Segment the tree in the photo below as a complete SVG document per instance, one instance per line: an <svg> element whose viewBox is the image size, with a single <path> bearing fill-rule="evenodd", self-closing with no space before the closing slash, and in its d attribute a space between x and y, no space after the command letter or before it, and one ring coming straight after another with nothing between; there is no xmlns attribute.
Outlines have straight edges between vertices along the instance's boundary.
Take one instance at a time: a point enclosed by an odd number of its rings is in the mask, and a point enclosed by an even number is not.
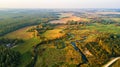
<svg viewBox="0 0 120 67"><path fill-rule="evenodd" d="M0 67L17 67L20 63L20 58L21 54L18 52L12 50L3 46L0 46L0 55L1 53L0 58Z"/></svg>

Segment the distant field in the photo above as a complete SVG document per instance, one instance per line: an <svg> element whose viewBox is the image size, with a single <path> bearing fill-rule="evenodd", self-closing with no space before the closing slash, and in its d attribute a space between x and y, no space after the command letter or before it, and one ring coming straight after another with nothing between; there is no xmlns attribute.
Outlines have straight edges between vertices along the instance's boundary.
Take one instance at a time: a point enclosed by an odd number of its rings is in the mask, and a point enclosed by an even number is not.
<svg viewBox="0 0 120 67"><path fill-rule="evenodd" d="M50 23L67 23L67 21L71 21L71 20L75 21L79 21L84 22L82 21L86 22L90 21L90 19L77 17L78 16L73 16L73 13L61 13L61 16L64 18L62 18L58 20L50 21ZM63 17L64 15L65 17Z"/></svg>
<svg viewBox="0 0 120 67"><path fill-rule="evenodd" d="M113 20L117 22L120 22L120 18L110 18Z"/></svg>
<svg viewBox="0 0 120 67"><path fill-rule="evenodd" d="M27 26L29 27L22 28L13 32L7 34L2 37L8 38L12 38L25 39L29 39L33 37L34 36L34 32L27 32L27 30L35 26Z"/></svg>
<svg viewBox="0 0 120 67"><path fill-rule="evenodd" d="M59 17L61 18L68 17L72 16L74 14L72 13L60 13Z"/></svg>
<svg viewBox="0 0 120 67"><path fill-rule="evenodd" d="M95 12L98 14L120 14L120 12Z"/></svg>
<svg viewBox="0 0 120 67"><path fill-rule="evenodd" d="M85 18L75 17L77 16L72 16L70 17L61 19L61 20L66 22L70 20L79 21L87 21L89 20Z"/></svg>

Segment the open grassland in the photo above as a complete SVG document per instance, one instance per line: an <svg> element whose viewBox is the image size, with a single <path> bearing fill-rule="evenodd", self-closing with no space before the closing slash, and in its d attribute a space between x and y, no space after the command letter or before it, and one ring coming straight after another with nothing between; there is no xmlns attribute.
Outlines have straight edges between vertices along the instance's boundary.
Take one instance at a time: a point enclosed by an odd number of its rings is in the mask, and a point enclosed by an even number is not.
<svg viewBox="0 0 120 67"><path fill-rule="evenodd" d="M21 65L18 67L25 67L29 62L30 64L30 62L32 59L33 46L34 46L39 43L40 43L41 40L37 38L31 38L27 40L26 39L24 43L20 44L18 44L15 48L14 46L13 50L18 51L22 54L21 61Z"/></svg>
<svg viewBox="0 0 120 67"><path fill-rule="evenodd" d="M51 30L48 30L42 35L48 39L53 39L61 37L65 35L65 33L61 31L63 30L61 29L55 29Z"/></svg>
<svg viewBox="0 0 120 67"><path fill-rule="evenodd" d="M27 26L29 27L22 28L13 32L7 34L2 37L8 38L12 38L13 39L17 38L20 39L25 39L23 40L29 39L33 37L34 37L34 32L26 32L31 28L35 26Z"/></svg>
<svg viewBox="0 0 120 67"><path fill-rule="evenodd" d="M106 25L95 23L95 24L88 26L86 26L87 29L92 30L96 30L96 31L109 33L120 34L120 30L119 32L120 28L120 26L116 26L113 24Z"/></svg>
<svg viewBox="0 0 120 67"><path fill-rule="evenodd" d="M53 48L46 48L44 52L43 50L43 54L42 52L40 53L39 53L36 65L35 67L40 67L51 66L52 67L52 66L61 62L64 62L65 58L64 56L65 52L64 50L61 50Z"/></svg>
<svg viewBox="0 0 120 67"><path fill-rule="evenodd" d="M40 42L41 40L37 38L30 38L32 39L25 40L24 43L20 44L19 44L15 47L12 49L18 51L23 54L24 53L28 51L31 51L33 47L34 46Z"/></svg>

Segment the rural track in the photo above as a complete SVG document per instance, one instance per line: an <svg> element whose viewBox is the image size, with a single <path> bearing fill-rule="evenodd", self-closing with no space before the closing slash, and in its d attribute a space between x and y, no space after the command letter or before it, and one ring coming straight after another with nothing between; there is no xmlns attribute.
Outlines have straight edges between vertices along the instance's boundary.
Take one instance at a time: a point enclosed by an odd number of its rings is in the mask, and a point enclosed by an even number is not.
<svg viewBox="0 0 120 67"><path fill-rule="evenodd" d="M120 60L120 57L117 57L113 59L109 61L109 62L102 66L103 67L108 67L118 60L119 58Z"/></svg>

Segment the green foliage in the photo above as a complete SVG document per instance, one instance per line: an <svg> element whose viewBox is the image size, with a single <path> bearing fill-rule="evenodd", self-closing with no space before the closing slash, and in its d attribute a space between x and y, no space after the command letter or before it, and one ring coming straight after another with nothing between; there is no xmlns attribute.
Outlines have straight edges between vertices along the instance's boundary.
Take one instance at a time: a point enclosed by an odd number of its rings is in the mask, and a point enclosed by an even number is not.
<svg viewBox="0 0 120 67"><path fill-rule="evenodd" d="M18 52L16 52L10 49L3 46L0 46L0 67L17 67L20 63L20 58L21 54Z"/></svg>

